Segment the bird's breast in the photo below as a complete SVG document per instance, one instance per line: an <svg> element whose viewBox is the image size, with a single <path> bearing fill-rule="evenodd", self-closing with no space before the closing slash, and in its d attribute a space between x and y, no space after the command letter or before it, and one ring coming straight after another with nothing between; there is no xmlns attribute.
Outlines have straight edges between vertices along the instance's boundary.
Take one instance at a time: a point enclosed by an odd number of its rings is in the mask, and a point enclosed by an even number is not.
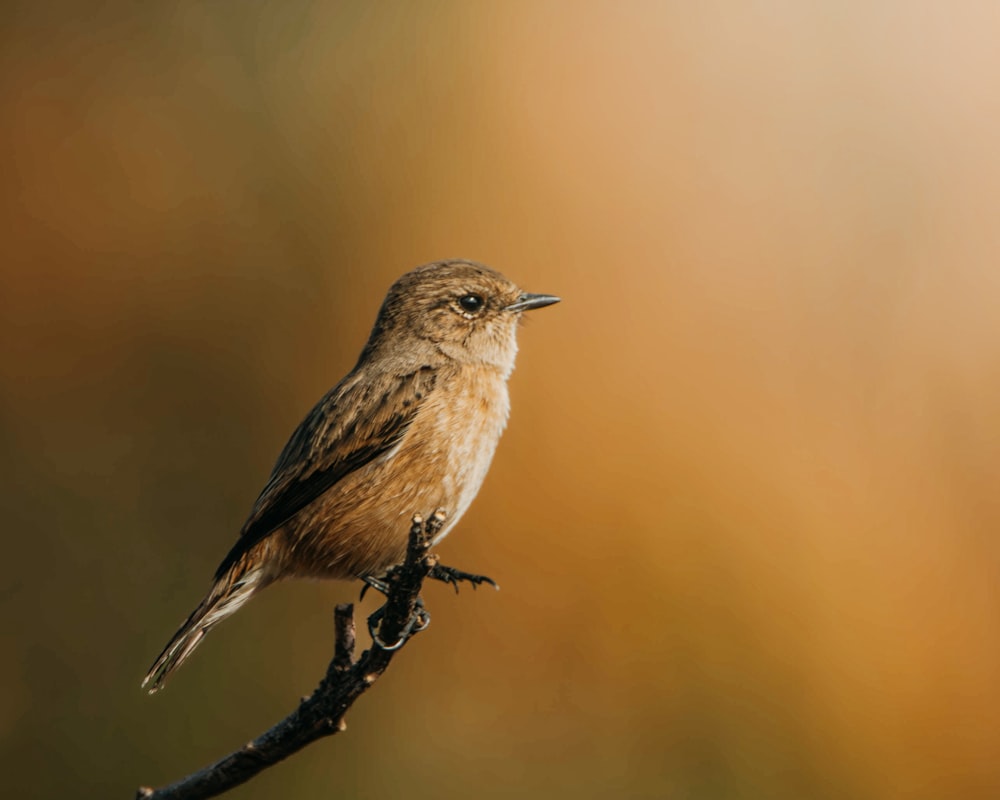
<svg viewBox="0 0 1000 800"><path fill-rule="evenodd" d="M435 541L442 539L465 513L483 483L510 410L505 378L495 369L466 367L438 375L433 390L427 395L404 436L392 450L341 480L318 500L305 508L284 529L290 555L284 573L338 578L378 574L404 558L411 517L417 513L427 515L443 507L447 521Z"/></svg>
<svg viewBox="0 0 1000 800"><path fill-rule="evenodd" d="M447 520L436 540L442 539L466 511L478 492L488 471L500 437L506 425L509 412L509 398L505 379L495 370L484 368L467 368L445 378L411 428L414 453L434 465L427 473L436 473L439 505L447 511Z"/></svg>

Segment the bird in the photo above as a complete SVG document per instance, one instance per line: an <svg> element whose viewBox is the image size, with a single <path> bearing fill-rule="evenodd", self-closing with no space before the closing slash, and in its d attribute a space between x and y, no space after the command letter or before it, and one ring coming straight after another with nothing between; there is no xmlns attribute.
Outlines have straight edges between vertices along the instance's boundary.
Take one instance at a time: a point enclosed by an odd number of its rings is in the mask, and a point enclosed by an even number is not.
<svg viewBox="0 0 1000 800"><path fill-rule="evenodd" d="M410 517L427 509L443 509L447 518L431 544L444 538L464 514L481 487L510 413L507 382L514 368L519 322L524 312L560 302L554 295L526 293L497 271L477 262L455 259L429 263L407 272L390 287L354 368L316 403L285 444L237 539L216 570L210 590L156 659L141 684L152 694L188 658L209 631L269 585L284 578L361 579L373 585L405 557Z"/></svg>

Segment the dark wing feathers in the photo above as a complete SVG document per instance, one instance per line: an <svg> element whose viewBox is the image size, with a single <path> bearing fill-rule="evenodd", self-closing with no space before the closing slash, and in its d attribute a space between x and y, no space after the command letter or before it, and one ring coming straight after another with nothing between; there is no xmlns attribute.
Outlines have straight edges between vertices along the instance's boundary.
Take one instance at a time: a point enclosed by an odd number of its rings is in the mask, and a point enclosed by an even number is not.
<svg viewBox="0 0 1000 800"><path fill-rule="evenodd" d="M357 374L349 376L318 403L295 431L280 455L267 484L258 498L237 542L219 566L215 578L220 578L252 547L349 474L365 466L390 450L400 442L434 385L435 371L427 367L401 377L387 377L382 381L362 381Z"/></svg>

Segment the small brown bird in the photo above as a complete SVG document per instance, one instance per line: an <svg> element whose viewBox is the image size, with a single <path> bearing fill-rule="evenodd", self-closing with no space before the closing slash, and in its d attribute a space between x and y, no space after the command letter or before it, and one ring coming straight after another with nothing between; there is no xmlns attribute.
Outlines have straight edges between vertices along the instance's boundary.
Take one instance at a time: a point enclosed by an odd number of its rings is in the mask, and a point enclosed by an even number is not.
<svg viewBox="0 0 1000 800"><path fill-rule="evenodd" d="M237 541L218 568L212 588L156 660L142 683L155 693L173 670L183 663L210 629L240 608L260 590L285 576L375 580L405 557L410 517L442 507L448 517L435 542L444 537L465 512L482 484L509 414L507 380L513 369L517 350L516 331L521 312L559 302L555 296L525 293L498 272L473 262L454 260L427 264L404 275L390 288L355 368L319 401L287 442Z"/></svg>

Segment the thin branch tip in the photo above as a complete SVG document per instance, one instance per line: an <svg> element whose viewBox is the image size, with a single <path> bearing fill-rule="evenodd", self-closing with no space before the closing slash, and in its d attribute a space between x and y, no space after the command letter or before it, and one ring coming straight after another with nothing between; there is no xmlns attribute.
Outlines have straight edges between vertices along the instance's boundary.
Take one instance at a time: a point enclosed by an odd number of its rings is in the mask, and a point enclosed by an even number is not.
<svg viewBox="0 0 1000 800"><path fill-rule="evenodd" d="M331 665L334 670L342 673L350 669L353 664L356 639L356 634L353 609L353 603L337 604L334 617L335 627L335 653Z"/></svg>

